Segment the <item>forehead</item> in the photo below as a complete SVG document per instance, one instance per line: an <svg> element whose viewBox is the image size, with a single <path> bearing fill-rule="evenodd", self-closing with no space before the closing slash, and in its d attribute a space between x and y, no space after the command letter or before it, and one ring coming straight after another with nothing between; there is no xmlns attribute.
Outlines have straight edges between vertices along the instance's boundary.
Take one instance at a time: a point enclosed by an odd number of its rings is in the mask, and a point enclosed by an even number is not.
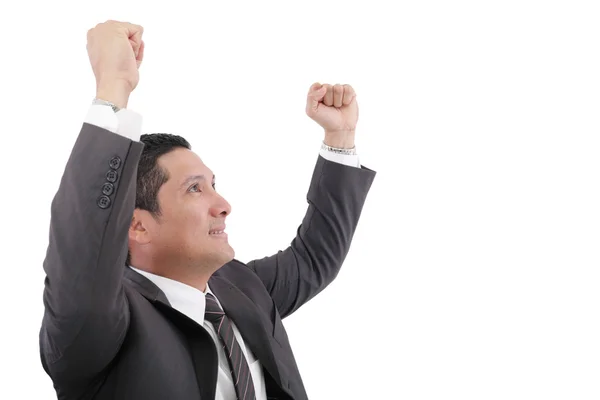
<svg viewBox="0 0 600 400"><path fill-rule="evenodd" d="M197 154L190 150L183 148L178 148L168 153L163 155L159 158L158 163L161 167L168 171L169 179L168 183L175 184L181 184L185 179L191 175L205 175L207 179L211 179L213 175L212 171L205 165Z"/></svg>

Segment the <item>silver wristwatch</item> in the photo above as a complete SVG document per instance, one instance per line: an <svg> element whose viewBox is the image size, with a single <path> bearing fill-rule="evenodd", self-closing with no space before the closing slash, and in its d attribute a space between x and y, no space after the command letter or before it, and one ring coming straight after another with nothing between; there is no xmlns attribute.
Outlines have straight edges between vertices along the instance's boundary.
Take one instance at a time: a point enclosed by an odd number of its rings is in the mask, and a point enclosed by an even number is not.
<svg viewBox="0 0 600 400"><path fill-rule="evenodd" d="M339 154L348 155L356 155L356 150L355 146L351 148L346 149L338 148L326 145L324 141L323 140L321 147L322 150L324 150Z"/></svg>
<svg viewBox="0 0 600 400"><path fill-rule="evenodd" d="M103 105L110 106L116 114L120 109L120 108L113 103L98 98L94 98L93 102L91 103L94 105Z"/></svg>

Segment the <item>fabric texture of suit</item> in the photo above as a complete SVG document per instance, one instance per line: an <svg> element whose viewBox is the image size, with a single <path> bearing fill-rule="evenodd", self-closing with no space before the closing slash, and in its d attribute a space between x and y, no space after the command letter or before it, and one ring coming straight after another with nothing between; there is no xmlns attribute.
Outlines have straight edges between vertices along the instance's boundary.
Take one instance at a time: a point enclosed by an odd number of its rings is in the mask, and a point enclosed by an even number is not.
<svg viewBox="0 0 600 400"><path fill-rule="evenodd" d="M128 231L135 203L137 165L144 145L94 125L84 123L68 161L58 190L52 202L49 244L44 264L46 275L44 294L45 311L39 336L42 365L51 378L59 399L90 399L165 400L214 399L217 374L217 354L214 341L203 327L171 307L164 293L147 278L125 266ZM272 256L243 263L235 259L216 271L208 282L227 314L233 321L264 368L268 399L308 399L282 320L323 290L337 275L349 249L367 195L376 173L365 167L355 168L328 161L319 155L307 195L308 210L289 248Z"/></svg>

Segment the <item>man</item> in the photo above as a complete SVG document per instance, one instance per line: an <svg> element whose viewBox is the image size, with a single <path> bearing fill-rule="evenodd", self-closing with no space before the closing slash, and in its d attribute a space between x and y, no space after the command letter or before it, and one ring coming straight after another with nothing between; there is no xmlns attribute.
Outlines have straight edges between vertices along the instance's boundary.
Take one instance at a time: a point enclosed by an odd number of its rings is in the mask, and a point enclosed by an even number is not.
<svg viewBox="0 0 600 400"><path fill-rule="evenodd" d="M137 87L144 50L142 26L109 20L88 31L88 53L97 83L97 95L68 160L59 188L52 203L49 245L44 265L46 275L44 295L45 312L40 333L41 361L61 399L189 400L194 399L308 399L282 321L333 281L346 255L375 172L360 166L353 151L358 108L351 86L314 84L309 90L306 113L325 129L325 137L308 192L308 210L289 248L274 255L245 264L235 259L225 231L225 221L232 208L216 191L214 175L182 137L167 134L141 135L141 116L126 109L129 95Z"/></svg>

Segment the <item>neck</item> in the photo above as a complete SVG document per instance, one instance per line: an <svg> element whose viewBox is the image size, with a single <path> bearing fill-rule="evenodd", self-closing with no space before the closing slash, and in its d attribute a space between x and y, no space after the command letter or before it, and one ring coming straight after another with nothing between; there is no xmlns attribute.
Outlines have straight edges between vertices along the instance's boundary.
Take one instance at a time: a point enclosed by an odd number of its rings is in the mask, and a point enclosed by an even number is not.
<svg viewBox="0 0 600 400"><path fill-rule="evenodd" d="M181 262L160 262L159 260L139 257L132 257L131 265L137 269L180 282L204 292L206 291L206 285L214 270L205 265L187 265Z"/></svg>

